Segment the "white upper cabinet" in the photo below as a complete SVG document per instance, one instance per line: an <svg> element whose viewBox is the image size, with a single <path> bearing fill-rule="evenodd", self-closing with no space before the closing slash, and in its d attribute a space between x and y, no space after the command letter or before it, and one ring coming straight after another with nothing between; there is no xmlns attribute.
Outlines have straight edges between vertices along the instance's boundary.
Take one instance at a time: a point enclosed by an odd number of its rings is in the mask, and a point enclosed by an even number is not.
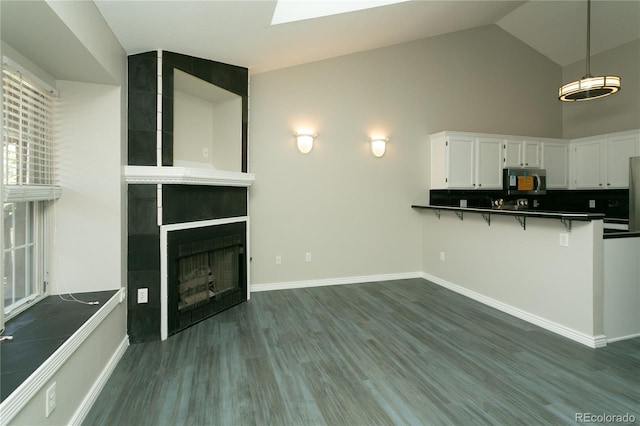
<svg viewBox="0 0 640 426"><path fill-rule="evenodd" d="M506 167L539 168L542 163L542 142L534 140L525 140L507 139L504 145L504 166Z"/></svg>
<svg viewBox="0 0 640 426"><path fill-rule="evenodd" d="M580 189L591 188L603 188L604 166L604 146L600 140L594 140L575 143L573 145L574 184L575 188Z"/></svg>
<svg viewBox="0 0 640 426"><path fill-rule="evenodd" d="M506 140L504 144L504 167L522 167L523 150L523 146L522 141L512 140Z"/></svg>
<svg viewBox="0 0 640 426"><path fill-rule="evenodd" d="M523 141L523 150L524 154L523 159L524 167L528 167L537 168L541 167L542 161L542 143L538 141L528 140Z"/></svg>
<svg viewBox="0 0 640 426"><path fill-rule="evenodd" d="M481 189L498 189L502 188L502 165L503 161L502 148L504 141L503 139L490 137L478 137L476 140L476 155L475 180L476 188Z"/></svg>
<svg viewBox="0 0 640 426"><path fill-rule="evenodd" d="M446 180L449 188L473 188L474 184L475 160L475 138L459 135L450 135L445 142L447 146L446 164L447 170Z"/></svg>
<svg viewBox="0 0 640 426"><path fill-rule="evenodd" d="M472 134L453 132L442 132L431 136L431 189L498 189L502 187L502 148L503 140L489 137L478 137Z"/></svg>
<svg viewBox="0 0 640 426"><path fill-rule="evenodd" d="M640 133L634 134L618 135L609 137L606 143L607 149L606 186L609 188L628 188L629 184L629 157L640 156Z"/></svg>
<svg viewBox="0 0 640 426"><path fill-rule="evenodd" d="M543 155L542 166L546 171L546 179L547 189L566 189L569 185L569 146L568 142L561 141L555 142L548 142L544 141L542 147Z"/></svg>
<svg viewBox="0 0 640 426"><path fill-rule="evenodd" d="M629 180L629 158L640 155L640 131L631 131L573 140L571 144L572 186L577 189L601 189L628 188Z"/></svg>
<svg viewBox="0 0 640 426"><path fill-rule="evenodd" d="M502 189L502 169L508 167L545 168L548 189L628 189L629 157L640 156L640 129L572 140L545 138L535 138L446 131L431 135L431 189Z"/></svg>

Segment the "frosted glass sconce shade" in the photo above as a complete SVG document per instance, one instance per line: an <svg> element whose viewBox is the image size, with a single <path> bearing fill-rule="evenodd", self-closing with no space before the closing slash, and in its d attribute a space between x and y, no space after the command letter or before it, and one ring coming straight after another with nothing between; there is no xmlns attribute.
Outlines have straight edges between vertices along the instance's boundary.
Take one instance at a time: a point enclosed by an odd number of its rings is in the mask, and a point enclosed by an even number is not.
<svg viewBox="0 0 640 426"><path fill-rule="evenodd" d="M299 131L294 133L294 135L296 138L298 148L301 153L306 154L312 150L315 137L317 137L317 134L311 131Z"/></svg>
<svg viewBox="0 0 640 426"><path fill-rule="evenodd" d="M369 138L371 145L371 149L373 154L377 157L381 157L385 154L386 148L386 144L390 139L381 136L377 136Z"/></svg>

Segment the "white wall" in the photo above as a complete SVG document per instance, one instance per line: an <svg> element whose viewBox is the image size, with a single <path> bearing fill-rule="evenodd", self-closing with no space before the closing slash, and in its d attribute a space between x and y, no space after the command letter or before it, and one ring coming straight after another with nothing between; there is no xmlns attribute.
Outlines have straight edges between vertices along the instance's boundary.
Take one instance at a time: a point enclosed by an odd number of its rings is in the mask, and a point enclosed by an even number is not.
<svg viewBox="0 0 640 426"><path fill-rule="evenodd" d="M459 287L463 290L474 293L541 320L543 325L577 340L595 338L603 334L602 313L602 298L604 274L602 267L603 246L602 239L602 221L586 222L573 221L568 247L560 246L559 241L560 234L567 231L559 220L528 218L526 222L526 230L511 216L491 215L490 227L479 214L465 214L462 221L452 212L442 211L440 219L430 210L420 212L423 225L423 249L422 262L423 270L430 276ZM440 252L445 253L445 261L440 260Z"/></svg>
<svg viewBox="0 0 640 426"><path fill-rule="evenodd" d="M592 56L590 66L592 75L617 75L621 77L621 91L611 96L593 101L568 103L563 104L562 112L563 118L563 138L572 139L640 128L640 39L596 55ZM563 84L579 79L585 74L585 60L567 66L563 70Z"/></svg>
<svg viewBox="0 0 640 426"><path fill-rule="evenodd" d="M174 141L173 152L174 164L179 166L182 161L197 162L212 166L211 157L207 158L203 158L202 149L207 148L210 152L212 147L213 133L212 119L213 113L213 104L201 98L179 91L174 91Z"/></svg>
<svg viewBox="0 0 640 426"><path fill-rule="evenodd" d="M427 198L429 165L428 134L443 130L471 131L558 137L562 134L561 111L555 91L560 79L561 68L494 25L485 27L255 75L251 79L249 166L257 180L250 190L252 267L251 276L253 287L266 284L412 272L421 271L420 218L409 208L413 201ZM297 151L292 133L301 126L310 127L319 134L313 151L305 156ZM391 138L385 157L373 158L367 139L373 132L381 132ZM282 265L275 265L275 255L282 255ZM533 83L521 88L520 82L530 78ZM312 253L312 262L305 262L305 252Z"/></svg>
<svg viewBox="0 0 640 426"><path fill-rule="evenodd" d="M640 261L640 237L636 238L617 238L604 240L604 331L609 341L640 336Z"/></svg>
<svg viewBox="0 0 640 426"><path fill-rule="evenodd" d="M218 100L214 102L175 89L174 94L174 142L173 153L175 166L213 167L218 170L242 172L242 98L236 95L234 99ZM208 149L208 157L203 156L203 148Z"/></svg>
<svg viewBox="0 0 640 426"><path fill-rule="evenodd" d="M83 1L77 2L71 1L44 0L47 4L69 30L89 52L94 62L111 78L103 83L121 85L126 83L126 56L122 47L93 1ZM79 65L75 56L79 56L80 52L75 52L68 49L56 49L56 55L68 55L69 67L75 67ZM95 82L90 75L81 81ZM64 79L64 76L55 76L59 79ZM51 47L51 43L45 45Z"/></svg>
<svg viewBox="0 0 640 426"><path fill-rule="evenodd" d="M121 221L121 210L126 208L121 201L121 148L120 129L122 125L120 111L122 87L59 81L60 102L56 109L56 126L54 133L58 166L59 183L63 189L63 195L54 205L55 232L52 264L51 294L58 294L118 289L123 285L121 278L121 229L124 225Z"/></svg>
<svg viewBox="0 0 640 426"><path fill-rule="evenodd" d="M213 135L211 150L211 160L216 169L231 171L242 172L242 98L238 96L234 99L222 101L213 104L213 115L212 119Z"/></svg>
<svg viewBox="0 0 640 426"><path fill-rule="evenodd" d="M51 293L87 292L120 288L126 281L126 189L122 177L123 158L126 153L126 95L126 54L92 2L40 2L1 2L3 16L9 10L13 22L24 20L27 24L14 26L18 33L9 35L3 27L3 43L6 37L24 46L20 51L31 62L21 64L27 67L33 65L39 77L54 81L62 94L57 114L60 120L54 131L61 166L60 183L63 188L62 198L56 203L55 212L57 227ZM47 420L44 415L44 393L50 382L45 384L13 419L14 424L67 424L78 411L88 393L94 391L101 374L126 343L126 305L121 303L54 374L51 380L57 382L57 409ZM29 21L29 15L20 13L21 7L37 11L41 20L36 23ZM31 42L20 31L35 32L48 43Z"/></svg>

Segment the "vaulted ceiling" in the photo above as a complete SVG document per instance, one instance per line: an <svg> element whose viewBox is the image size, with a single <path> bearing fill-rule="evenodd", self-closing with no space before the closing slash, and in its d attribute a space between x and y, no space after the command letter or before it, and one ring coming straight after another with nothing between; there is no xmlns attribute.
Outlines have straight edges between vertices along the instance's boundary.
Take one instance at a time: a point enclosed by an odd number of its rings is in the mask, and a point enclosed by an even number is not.
<svg viewBox="0 0 640 426"><path fill-rule="evenodd" d="M585 59L586 53L587 0L445 0L412 0L372 8L299 21L271 25L277 0L97 0L95 4L127 54L162 49L246 67L253 73L257 73L491 24L496 24L562 67ZM55 78L85 80L88 71L96 77L105 72L97 67L93 72L75 59L72 67L69 52L85 51L86 47L79 43L44 1L18 1L0 0L2 40L28 57L35 60ZM591 51L592 55L640 38L640 0L592 0ZM304 4L323 2L360 2L365 0L290 0ZM69 7L73 7L71 0L54 0L58 3L67 1ZM59 41L55 47L49 43L53 40ZM87 67L96 66L87 61Z"/></svg>
<svg viewBox="0 0 640 426"><path fill-rule="evenodd" d="M277 0L239 1L153 1L127 1L97 0L96 4L128 54L161 48L247 67L255 73L328 58L495 23L561 66L584 59L586 55L586 38L587 2L573 0L491 1L485 0L459 1L414 0L341 14L275 25L271 24ZM592 4L591 54L596 54L640 37L640 0L625 1L594 0ZM299 3L314 4L319 0L298 0ZM344 3L355 0L337 0Z"/></svg>

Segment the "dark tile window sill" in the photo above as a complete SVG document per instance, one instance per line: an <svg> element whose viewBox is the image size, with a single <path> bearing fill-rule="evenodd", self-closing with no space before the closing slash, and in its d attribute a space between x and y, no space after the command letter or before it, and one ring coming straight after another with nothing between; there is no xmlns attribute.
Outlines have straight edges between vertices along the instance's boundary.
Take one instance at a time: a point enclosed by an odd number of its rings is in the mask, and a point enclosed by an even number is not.
<svg viewBox="0 0 640 426"><path fill-rule="evenodd" d="M6 323L5 335L13 336L13 340L0 344L0 402L4 400L16 389L62 345L115 294L115 290L97 292L72 294L76 299L88 302L95 301L100 302L94 306L73 301L69 295L62 296L67 300L61 299L58 295L48 296Z"/></svg>

